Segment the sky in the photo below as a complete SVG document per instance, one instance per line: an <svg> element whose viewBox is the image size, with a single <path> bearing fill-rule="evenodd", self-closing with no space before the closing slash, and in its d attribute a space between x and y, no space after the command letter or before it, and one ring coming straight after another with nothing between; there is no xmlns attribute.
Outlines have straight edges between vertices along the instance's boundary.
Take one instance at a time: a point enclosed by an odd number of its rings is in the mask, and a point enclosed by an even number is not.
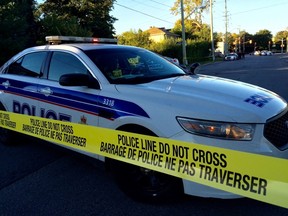
<svg viewBox="0 0 288 216"><path fill-rule="evenodd" d="M260 30L267 29L275 36L276 33L280 31L288 30L288 0L227 0L227 5L228 25L227 32L238 33L241 31L245 31L251 34L254 34ZM134 30L137 31L140 29L144 31L148 29L152 26L159 27L164 27L167 29L172 29L177 19L181 19L181 15L176 16L172 14L170 10L176 0L116 0L111 15L118 19L114 24L116 34L120 34L126 31ZM225 33L225 0L215 0L213 6L213 31ZM203 12L203 21L210 25L210 12ZM46 0L36 0L40 3Z"/></svg>
<svg viewBox="0 0 288 216"><path fill-rule="evenodd" d="M280 31L288 30L288 0L227 0L227 2L228 32L239 33L239 31L245 31L251 34L254 34L260 30L267 29L274 35ZM170 10L176 0L117 0L114 5L114 8L111 15L118 19L114 24L116 30L116 34L120 34L126 31L134 30L138 32L138 29L145 30L149 29L151 26L160 27L164 27L167 29L173 28L175 21L181 18L181 15L176 16L172 14ZM213 7L213 32L225 32L225 0L215 0ZM210 25L210 12L203 12L203 21Z"/></svg>

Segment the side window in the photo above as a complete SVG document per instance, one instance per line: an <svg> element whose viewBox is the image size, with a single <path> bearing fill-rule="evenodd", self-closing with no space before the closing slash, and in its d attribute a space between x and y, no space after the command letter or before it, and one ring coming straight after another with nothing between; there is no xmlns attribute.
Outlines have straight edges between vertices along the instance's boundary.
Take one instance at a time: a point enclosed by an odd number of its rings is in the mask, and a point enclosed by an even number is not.
<svg viewBox="0 0 288 216"><path fill-rule="evenodd" d="M47 54L47 52L34 52L36 53L31 53L24 56L19 59L15 62L10 65L7 71L8 74L13 74L25 76L36 77L40 77L41 75L41 67L45 58Z"/></svg>
<svg viewBox="0 0 288 216"><path fill-rule="evenodd" d="M87 68L83 65L81 61L73 55L68 53L62 52L54 52L51 59L48 75L48 79L50 80L59 81L59 79L62 75L74 73L78 73L87 74L88 72Z"/></svg>

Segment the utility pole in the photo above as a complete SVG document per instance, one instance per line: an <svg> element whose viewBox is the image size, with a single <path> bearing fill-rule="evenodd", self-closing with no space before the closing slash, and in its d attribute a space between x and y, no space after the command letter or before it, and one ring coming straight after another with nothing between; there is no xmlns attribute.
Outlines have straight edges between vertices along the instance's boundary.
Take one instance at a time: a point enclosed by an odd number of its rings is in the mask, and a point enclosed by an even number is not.
<svg viewBox="0 0 288 216"><path fill-rule="evenodd" d="M288 53L288 36L286 39L286 53Z"/></svg>
<svg viewBox="0 0 288 216"><path fill-rule="evenodd" d="M282 37L281 42L281 54L283 54L284 40Z"/></svg>
<svg viewBox="0 0 288 216"><path fill-rule="evenodd" d="M225 0L225 36L224 51L224 55L227 55L228 53L228 21L227 6L227 0Z"/></svg>
<svg viewBox="0 0 288 216"><path fill-rule="evenodd" d="M182 32L182 51L183 59L183 63L185 66L188 65L187 59L186 48L186 43L185 32L184 15L184 11L183 0L181 0L181 16Z"/></svg>
<svg viewBox="0 0 288 216"><path fill-rule="evenodd" d="M244 31L243 38L243 53L245 56L245 42L246 38L245 37L246 31Z"/></svg>
<svg viewBox="0 0 288 216"><path fill-rule="evenodd" d="M211 33L210 31L211 35L211 46L212 60L215 61L215 53L214 42L213 27L213 2L214 1L210 0L210 23Z"/></svg>
<svg viewBox="0 0 288 216"><path fill-rule="evenodd" d="M206 5L203 5L203 0L202 1L201 6L197 7L195 7L191 13L185 18L184 15L184 5L183 0L181 0L180 3L181 17L182 33L182 47L183 63L184 65L188 65L186 49L186 45L185 30L185 19L199 9L202 9L206 7Z"/></svg>

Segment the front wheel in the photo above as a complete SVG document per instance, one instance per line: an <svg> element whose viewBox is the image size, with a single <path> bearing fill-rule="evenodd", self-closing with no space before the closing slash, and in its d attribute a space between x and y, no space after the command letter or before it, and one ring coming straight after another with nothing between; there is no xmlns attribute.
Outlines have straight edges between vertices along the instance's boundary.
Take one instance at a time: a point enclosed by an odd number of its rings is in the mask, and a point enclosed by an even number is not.
<svg viewBox="0 0 288 216"><path fill-rule="evenodd" d="M120 188L129 196L135 199L140 201L151 202L168 201L177 200L183 193L182 179L178 178L162 173L156 171L126 163L114 160L110 160L111 169Z"/></svg>
<svg viewBox="0 0 288 216"><path fill-rule="evenodd" d="M141 201L147 202L172 201L178 200L180 196L183 195L183 184L182 179L169 175L152 170L127 163L111 159L106 159L114 176L119 186L126 194L135 199ZM131 124L117 129L123 131L141 134L145 135L156 136L153 132L147 129L140 126Z"/></svg>

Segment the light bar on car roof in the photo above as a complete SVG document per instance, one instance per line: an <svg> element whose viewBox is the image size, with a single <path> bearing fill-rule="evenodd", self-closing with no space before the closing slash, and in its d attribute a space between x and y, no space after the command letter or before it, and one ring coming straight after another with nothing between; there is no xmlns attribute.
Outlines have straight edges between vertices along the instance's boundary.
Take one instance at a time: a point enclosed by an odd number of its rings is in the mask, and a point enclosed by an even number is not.
<svg viewBox="0 0 288 216"><path fill-rule="evenodd" d="M51 44L70 43L74 42L75 43L110 43L117 44L117 39L111 38L103 38L85 37L67 36L46 36L45 38L48 43Z"/></svg>

